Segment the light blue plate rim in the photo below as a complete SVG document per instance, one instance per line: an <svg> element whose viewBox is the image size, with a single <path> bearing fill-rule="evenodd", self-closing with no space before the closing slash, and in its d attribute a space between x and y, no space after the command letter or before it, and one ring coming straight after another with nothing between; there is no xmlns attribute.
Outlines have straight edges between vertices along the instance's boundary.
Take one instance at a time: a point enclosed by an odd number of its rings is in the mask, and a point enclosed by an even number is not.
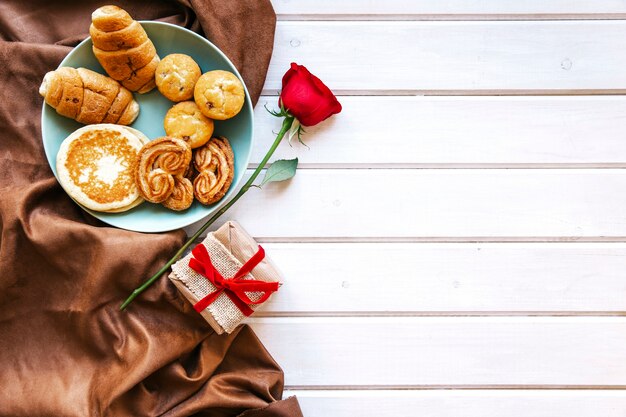
<svg viewBox="0 0 626 417"><path fill-rule="evenodd" d="M118 213L113 216L108 213L104 213L110 216L104 216L100 213L89 209L76 202L82 209L94 217L112 226L131 231L153 233L165 232L182 228L202 220L211 215L227 202L238 189L250 161L254 144L254 111L248 89L243 78L233 63L218 47L207 39L186 28L166 22L146 21L139 21L142 25L156 27L160 26L175 30L179 30L197 39L206 45L223 58L233 72L243 83L246 99L244 104L248 109L250 130L248 151L244 157L245 161L243 168L234 179L229 189L223 198L217 203L211 206L202 206L207 209L202 211L193 216L187 215L183 212L176 220L170 220L165 224L162 220L158 219L151 223L151 227L130 227L120 225L115 219L121 217L125 214L141 208L141 206L124 213ZM58 181L56 166L49 162L56 159L56 155L51 155L52 151L48 142L44 136L44 126L48 112L55 111L43 101L42 107L41 124L43 146L46 158L55 177ZM56 68L64 67L67 62L72 60L75 53L81 47L91 42L91 37L89 36L74 47ZM242 154L235 157L241 158ZM243 115L240 113L237 117Z"/></svg>

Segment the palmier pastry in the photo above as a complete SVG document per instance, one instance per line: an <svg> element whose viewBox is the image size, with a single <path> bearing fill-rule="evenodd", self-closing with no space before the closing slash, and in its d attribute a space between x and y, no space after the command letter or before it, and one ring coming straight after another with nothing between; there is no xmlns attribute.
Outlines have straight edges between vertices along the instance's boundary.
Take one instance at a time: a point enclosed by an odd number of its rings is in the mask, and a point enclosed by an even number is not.
<svg viewBox="0 0 626 417"><path fill-rule="evenodd" d="M183 54L170 54L163 58L156 68L155 79L157 87L161 94L170 100L175 102L179 102L192 99L196 82L201 75L201 71L198 65L190 56Z"/></svg>
<svg viewBox="0 0 626 417"><path fill-rule="evenodd" d="M176 211L184 210L188 208L192 205L194 198L193 183L183 175L178 175L174 177L174 186L173 191L167 199L161 204L165 207Z"/></svg>
<svg viewBox="0 0 626 417"><path fill-rule="evenodd" d="M162 137L149 142L143 146L139 152L135 168L135 181L140 194L148 201L155 203L161 203L167 200L174 191L177 184L177 177L182 177L188 169L192 156L191 147L184 141L176 138Z"/></svg>
<svg viewBox="0 0 626 417"><path fill-rule="evenodd" d="M167 135L173 137L180 138L188 142L191 148L197 148L205 144L212 136L214 129L214 122L202 114L195 102L191 101L186 101L174 105L166 114L164 121L164 128Z"/></svg>
<svg viewBox="0 0 626 417"><path fill-rule="evenodd" d="M206 205L214 203L222 199L228 190L233 180L234 174L234 155L231 147L227 139L222 137L216 138L215 137L210 139L208 143L196 150L194 154L194 164L198 174L193 181L194 191L194 195L199 202Z"/></svg>
<svg viewBox="0 0 626 417"><path fill-rule="evenodd" d="M203 114L212 119L221 120L225 120L233 117L239 113L243 106L245 98L244 86L237 76L230 72L221 70L214 70L203 74L198 80L194 89L194 99Z"/></svg>

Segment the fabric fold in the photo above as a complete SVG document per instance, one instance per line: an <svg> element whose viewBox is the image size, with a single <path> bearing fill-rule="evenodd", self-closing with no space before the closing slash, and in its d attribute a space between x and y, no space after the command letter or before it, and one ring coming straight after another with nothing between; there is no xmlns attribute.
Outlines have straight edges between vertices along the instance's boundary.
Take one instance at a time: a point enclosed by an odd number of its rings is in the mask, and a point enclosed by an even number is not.
<svg viewBox="0 0 626 417"><path fill-rule="evenodd" d="M47 164L41 141L40 123L42 100L37 91L45 73L54 69L75 44L87 36L91 12L105 3L93 0L80 2L39 0L24 2L13 0L0 3L0 84L0 226L0 415L11 417L41 415L85 416L184 416L193 415L234 416L246 412L261 416L299 415L292 400L281 401L284 374L249 327L242 326L230 335L218 336L165 277L133 303L127 311L120 313L117 308L129 292L156 271L186 239L182 231L159 234L143 234L107 227L84 212L62 191ZM273 45L275 17L269 0L153 1L115 1L139 20L159 20L181 25L204 35L221 48L240 70L256 103L263 85Z"/></svg>

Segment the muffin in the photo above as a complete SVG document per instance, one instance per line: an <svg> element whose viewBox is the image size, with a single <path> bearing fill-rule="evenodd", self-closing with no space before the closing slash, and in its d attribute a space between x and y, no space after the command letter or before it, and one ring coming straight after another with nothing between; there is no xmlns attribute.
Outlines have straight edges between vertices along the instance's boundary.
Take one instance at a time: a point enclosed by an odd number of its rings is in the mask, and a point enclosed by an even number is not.
<svg viewBox="0 0 626 417"><path fill-rule="evenodd" d="M220 70L215 70L203 74L198 80L195 86L194 93L194 99L200 110L204 115L212 119L221 120L225 120L233 117L239 113L243 106L245 98L244 88L242 82L231 72Z"/></svg>
<svg viewBox="0 0 626 417"><path fill-rule="evenodd" d="M164 121L164 128L167 135L185 140L192 148L197 148L202 146L210 140L214 130L214 122L202 114L200 110L194 101L186 101L174 105L166 114Z"/></svg>
<svg viewBox="0 0 626 417"><path fill-rule="evenodd" d="M175 102L179 102L192 99L194 92L194 87L201 75L201 71L198 65L190 56L182 54L170 54L163 58L157 66L155 76L155 80L158 90L168 99Z"/></svg>

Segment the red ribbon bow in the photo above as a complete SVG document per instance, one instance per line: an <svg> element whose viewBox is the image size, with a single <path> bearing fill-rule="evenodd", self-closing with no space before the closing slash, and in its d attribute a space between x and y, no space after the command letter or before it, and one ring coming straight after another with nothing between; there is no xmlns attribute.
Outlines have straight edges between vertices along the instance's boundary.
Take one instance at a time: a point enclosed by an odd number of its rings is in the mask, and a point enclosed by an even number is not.
<svg viewBox="0 0 626 417"><path fill-rule="evenodd" d="M203 244L198 244L192 251L193 257L189 260L189 265L192 269L206 278L216 287L216 290L204 297L193 306L196 311L201 312L217 299L222 292L226 294L245 316L249 316L254 312L247 304L260 304L266 301L272 293L278 290L279 282L267 282L256 280L240 280L246 275L257 265L262 261L265 256L264 250L260 245L256 254L249 259L232 278L224 278L212 263L208 252L206 248ZM263 292L263 295L256 301L251 300L245 292Z"/></svg>

